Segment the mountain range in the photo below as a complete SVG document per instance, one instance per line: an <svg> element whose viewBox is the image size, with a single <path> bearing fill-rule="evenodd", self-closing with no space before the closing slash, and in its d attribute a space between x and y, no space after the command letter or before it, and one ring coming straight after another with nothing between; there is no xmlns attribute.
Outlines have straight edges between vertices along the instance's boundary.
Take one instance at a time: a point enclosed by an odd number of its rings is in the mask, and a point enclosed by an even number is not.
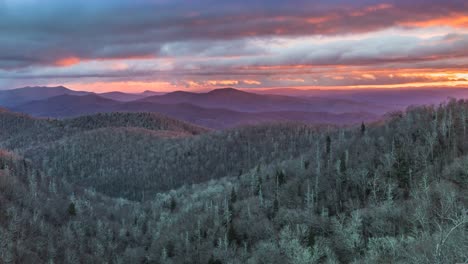
<svg viewBox="0 0 468 264"><path fill-rule="evenodd" d="M343 99L313 98L306 99L281 95L260 95L230 88L218 89L204 93L195 93L180 91L168 93L163 95L148 91L140 94L131 94L119 92L113 92L101 94L74 91L63 87L29 87L1 92L5 100L0 101L3 106L13 111L25 113L37 117L60 118L74 117L87 114L114 112L155 112L206 127L217 129L231 128L236 126L270 122L294 121L308 123L348 124L372 121L378 119L380 113L386 112L380 107L370 103L365 104Z"/></svg>
<svg viewBox="0 0 468 264"><path fill-rule="evenodd" d="M379 119L388 112L403 110L410 105L437 104L443 102L449 97L468 98L468 89L416 89L384 90L362 90L348 91L332 90L328 91L318 90L274 89L249 92L231 88L223 88L201 93L182 91L163 93L148 91L141 93L129 93L119 92L95 93L80 91L75 91L62 86L57 87L28 87L10 90L0 91L0 105L13 111L25 113L37 117L60 118L75 117L88 114L114 112L152 112L159 113L191 123L214 129L222 129L251 124L292 121L316 124L335 124L340 125L374 121Z"/></svg>

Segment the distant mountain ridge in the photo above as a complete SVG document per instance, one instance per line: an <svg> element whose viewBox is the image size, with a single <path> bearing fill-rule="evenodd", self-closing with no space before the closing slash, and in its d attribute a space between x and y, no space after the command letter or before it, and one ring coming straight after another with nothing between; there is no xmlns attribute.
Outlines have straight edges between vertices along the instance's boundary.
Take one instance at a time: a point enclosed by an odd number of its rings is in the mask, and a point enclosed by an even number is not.
<svg viewBox="0 0 468 264"><path fill-rule="evenodd" d="M120 102L104 98L95 94L89 94L83 96L63 95L50 98L45 100L35 101L11 108L11 110L28 114L39 117L65 118L98 113L121 112L148 112L159 113L188 122L205 127L217 129L221 129L244 125L260 123L294 121L307 123L340 124L350 124L363 122L374 121L378 119L378 115L362 112L340 113L331 113L324 111L316 112L296 111L244 112L221 108L206 108L186 102L168 104L142 101Z"/></svg>
<svg viewBox="0 0 468 264"><path fill-rule="evenodd" d="M406 89L388 90L364 89L347 91L341 90L318 90L274 89L259 91L255 90L249 91L230 88L222 88L200 93L184 91L176 91L168 93L161 93L150 91L134 94L122 92L95 93L71 90L63 86L51 87L42 87L38 86L10 90L0 91L0 105L16 112L22 112L39 117L65 118L97 113L118 112L154 112L163 114L202 126L218 129L228 128L242 125L269 122L297 121L306 123L347 124L374 121L388 112L403 110L410 105L438 104L445 101L450 97L461 98L468 98L468 89Z"/></svg>
<svg viewBox="0 0 468 264"><path fill-rule="evenodd" d="M378 109L378 106L369 104L357 103L350 100L340 99L333 99L313 98L310 100L301 98L282 95L259 94L251 93L231 88L223 88L214 90L204 93L197 93L178 91L162 95L148 97L140 100L142 102L164 103L168 104L181 103L187 103L206 108L222 108L235 111L248 112L296 111L342 113L353 112L366 112L370 110Z"/></svg>
<svg viewBox="0 0 468 264"><path fill-rule="evenodd" d="M444 102L451 98L464 99L468 99L468 88L464 87L450 88L409 88L387 89L361 89L339 90L304 89L282 88L259 90L253 91L258 94L265 94L286 95L305 98L314 98L318 97L332 99L344 99L351 100L355 102L372 103L385 107L388 111L397 110L404 110L407 106L439 104Z"/></svg>
<svg viewBox="0 0 468 264"><path fill-rule="evenodd" d="M63 86L50 87L44 86L37 86L31 87L26 87L7 90L0 90L0 106L9 107L14 107L34 101L44 100L53 97L64 95L71 95L80 96L94 94L98 95L101 97L123 102L132 101L142 99L151 96L165 94L159 92L149 91L145 91L141 93L127 93L118 91L102 93L96 93L84 91L76 91Z"/></svg>
<svg viewBox="0 0 468 264"><path fill-rule="evenodd" d="M0 105L7 107L17 106L18 105L37 100L43 100L48 98L57 96L62 95L85 95L90 93L88 92L78 91L74 91L67 88L63 86L51 87L46 87L37 86L33 87L27 87L9 90L0 90Z"/></svg>
<svg viewBox="0 0 468 264"><path fill-rule="evenodd" d="M44 100L38 100L30 102L10 108L14 111L27 113L34 116L43 117L72 117L80 115L97 113L100 112L107 112L112 111L112 107L118 105L119 102L101 97L95 94L90 94L78 96L66 94L48 98Z"/></svg>
<svg viewBox="0 0 468 264"><path fill-rule="evenodd" d="M113 92L102 93L98 94L98 95L105 98L110 99L117 101L126 102L138 100L151 96L160 95L165 94L163 93L151 91L145 91L141 93L128 93L115 91Z"/></svg>

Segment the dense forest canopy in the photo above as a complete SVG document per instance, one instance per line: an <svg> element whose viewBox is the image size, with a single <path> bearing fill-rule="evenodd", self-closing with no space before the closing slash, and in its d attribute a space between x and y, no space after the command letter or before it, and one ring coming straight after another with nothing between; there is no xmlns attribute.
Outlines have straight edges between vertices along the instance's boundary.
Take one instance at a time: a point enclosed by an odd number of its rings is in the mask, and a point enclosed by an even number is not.
<svg viewBox="0 0 468 264"><path fill-rule="evenodd" d="M220 131L212 131L168 118L146 114L108 113L62 121L34 118L5 111L0 113L0 174L0 263L11 263L304 263L468 263L467 209L468 199L468 153L467 126L468 102L453 100L444 105L413 108L389 115L382 122L349 127L317 127L293 123L267 124Z"/></svg>

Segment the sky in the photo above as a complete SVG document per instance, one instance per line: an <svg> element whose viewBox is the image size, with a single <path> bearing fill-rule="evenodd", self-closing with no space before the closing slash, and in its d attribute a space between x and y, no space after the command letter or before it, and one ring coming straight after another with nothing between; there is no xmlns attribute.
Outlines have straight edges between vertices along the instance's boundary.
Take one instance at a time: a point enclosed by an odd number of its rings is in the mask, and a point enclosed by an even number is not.
<svg viewBox="0 0 468 264"><path fill-rule="evenodd" d="M50 86L63 85L73 89L100 92L116 90L129 92L186 90L199 91L223 87L248 88L345 89L427 87L468 87L468 1L464 0L329 0L325 1L281 0L81 0L72 1L54 0L0 0L0 89L9 89L26 86Z"/></svg>

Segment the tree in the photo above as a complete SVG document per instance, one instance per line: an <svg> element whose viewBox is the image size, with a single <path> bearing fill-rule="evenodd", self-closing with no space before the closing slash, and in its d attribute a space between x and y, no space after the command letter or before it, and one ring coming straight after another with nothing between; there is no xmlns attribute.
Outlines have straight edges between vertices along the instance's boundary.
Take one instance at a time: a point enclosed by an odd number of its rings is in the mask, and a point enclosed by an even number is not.
<svg viewBox="0 0 468 264"><path fill-rule="evenodd" d="M277 170L276 177L277 181L277 185L279 186L283 185L286 181L285 175L283 171L284 170Z"/></svg>
<svg viewBox="0 0 468 264"><path fill-rule="evenodd" d="M298 264L303 264L314 263L316 260L313 255L311 250L307 247L303 247L297 237L288 225L280 232L280 239L279 244L281 249L287 257L291 263Z"/></svg>
<svg viewBox="0 0 468 264"><path fill-rule="evenodd" d="M331 150L331 143L332 141L330 135L327 135L326 140L326 153L329 154L330 154Z"/></svg>
<svg viewBox="0 0 468 264"><path fill-rule="evenodd" d="M215 259L212 254L208 262L208 264L222 264L222 261L218 259Z"/></svg>
<svg viewBox="0 0 468 264"><path fill-rule="evenodd" d="M231 192L230 199L230 203L231 205L235 203L237 200L237 195L234 187L232 187Z"/></svg>
<svg viewBox="0 0 468 264"><path fill-rule="evenodd" d="M170 200L170 208L171 212L175 212L174 211L177 207L177 203L176 199L172 196Z"/></svg>
<svg viewBox="0 0 468 264"><path fill-rule="evenodd" d="M346 172L347 166L347 157L346 159L347 152L345 152L341 155L340 160L339 167L339 171L342 175L343 174Z"/></svg>
<svg viewBox="0 0 468 264"><path fill-rule="evenodd" d="M239 239L237 233L235 229L234 224L230 223L228 227L228 233L227 233L229 244L235 243L239 244Z"/></svg>
<svg viewBox="0 0 468 264"><path fill-rule="evenodd" d="M255 194L257 197L260 193L262 188L262 179L259 175L257 178L255 189L254 195Z"/></svg>
<svg viewBox="0 0 468 264"><path fill-rule="evenodd" d="M70 216L74 216L76 215L76 211L75 204L72 202L71 202L68 207L67 211Z"/></svg>
<svg viewBox="0 0 468 264"><path fill-rule="evenodd" d="M311 249L313 249L315 245L316 240L315 237L315 233L312 226L310 226L308 231L307 238L307 246Z"/></svg>

